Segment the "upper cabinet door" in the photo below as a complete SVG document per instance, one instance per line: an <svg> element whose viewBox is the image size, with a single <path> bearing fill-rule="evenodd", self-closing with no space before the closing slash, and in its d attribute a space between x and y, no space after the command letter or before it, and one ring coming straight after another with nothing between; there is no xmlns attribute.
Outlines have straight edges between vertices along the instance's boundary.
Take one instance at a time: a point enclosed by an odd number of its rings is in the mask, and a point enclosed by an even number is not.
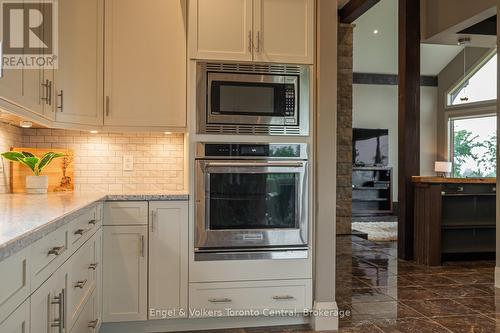
<svg viewBox="0 0 500 333"><path fill-rule="evenodd" d="M147 127L152 129L165 127L176 128L186 128L186 39L187 5L186 0L150 0L146 1L128 0L106 0L105 5L105 109L104 125L123 127Z"/></svg>
<svg viewBox="0 0 500 333"><path fill-rule="evenodd" d="M254 0L254 60L260 62L294 63L305 64L314 64L314 0Z"/></svg>
<svg viewBox="0 0 500 333"><path fill-rule="evenodd" d="M195 0L190 2L191 4L190 12L192 13L190 41L191 56L197 59L216 60L252 61L252 22L253 0Z"/></svg>
<svg viewBox="0 0 500 333"><path fill-rule="evenodd" d="M103 19L104 4L103 0L65 0L59 2L59 68L56 72L56 93L54 97L56 106L56 122L86 125L102 125L103 119Z"/></svg>

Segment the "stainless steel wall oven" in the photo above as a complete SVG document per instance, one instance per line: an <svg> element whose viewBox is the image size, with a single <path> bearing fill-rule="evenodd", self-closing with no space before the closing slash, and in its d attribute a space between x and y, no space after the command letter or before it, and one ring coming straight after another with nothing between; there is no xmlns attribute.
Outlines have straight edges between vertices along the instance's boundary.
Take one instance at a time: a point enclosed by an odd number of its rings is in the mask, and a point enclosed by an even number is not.
<svg viewBox="0 0 500 333"><path fill-rule="evenodd" d="M308 248L308 165L306 144L198 144L196 160L196 208L195 253L217 253L227 258L229 253L247 256L249 252L261 257L277 257L284 253L297 255Z"/></svg>
<svg viewBox="0 0 500 333"><path fill-rule="evenodd" d="M309 103L310 99L309 66L269 64L234 64L212 63L197 63L197 105L198 133L207 134L250 134L273 135L298 135L307 136L309 132Z"/></svg>

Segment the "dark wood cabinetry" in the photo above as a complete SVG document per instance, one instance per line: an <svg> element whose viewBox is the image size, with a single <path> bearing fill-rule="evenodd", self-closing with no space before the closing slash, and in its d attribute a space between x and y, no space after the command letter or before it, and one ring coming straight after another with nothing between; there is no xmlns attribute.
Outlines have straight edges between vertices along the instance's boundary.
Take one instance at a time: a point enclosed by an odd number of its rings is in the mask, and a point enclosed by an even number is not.
<svg viewBox="0 0 500 333"><path fill-rule="evenodd" d="M415 259L418 263L429 265L440 265L444 258L459 255L473 255L495 253L496 243L495 235L496 231L496 181L491 179L465 179L421 178L417 177L414 179L415 189Z"/></svg>
<svg viewBox="0 0 500 333"><path fill-rule="evenodd" d="M353 167L352 180L352 210L353 216L367 216L392 214L393 210L392 197L392 168L388 167Z"/></svg>

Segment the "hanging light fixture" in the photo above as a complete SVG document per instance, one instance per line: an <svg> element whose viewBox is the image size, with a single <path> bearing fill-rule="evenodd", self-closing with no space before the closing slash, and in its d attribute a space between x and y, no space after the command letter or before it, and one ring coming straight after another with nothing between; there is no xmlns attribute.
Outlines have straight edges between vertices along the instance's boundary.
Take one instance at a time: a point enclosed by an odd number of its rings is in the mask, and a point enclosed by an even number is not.
<svg viewBox="0 0 500 333"><path fill-rule="evenodd" d="M463 56L463 79L464 85L462 91L464 96L460 97L460 101L463 103L465 103L469 101L469 98L467 94L467 88L469 84L466 80L467 71L466 62L466 55L467 47L465 43L461 44L464 45ZM469 44L470 42L470 37L468 40ZM460 39L459 42L460 44Z"/></svg>

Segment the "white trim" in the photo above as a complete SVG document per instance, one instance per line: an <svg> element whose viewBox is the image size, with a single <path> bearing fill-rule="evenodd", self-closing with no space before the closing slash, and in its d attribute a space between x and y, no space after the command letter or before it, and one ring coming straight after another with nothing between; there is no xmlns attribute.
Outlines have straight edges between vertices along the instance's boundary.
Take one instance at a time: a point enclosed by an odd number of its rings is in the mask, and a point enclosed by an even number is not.
<svg viewBox="0 0 500 333"><path fill-rule="evenodd" d="M314 331L338 331L339 327L338 307L336 302L314 302L313 314L311 320L311 325Z"/></svg>
<svg viewBox="0 0 500 333"><path fill-rule="evenodd" d="M180 319L160 320L136 322L108 323L103 323L101 328L100 333L137 333L160 332L176 332L185 331L208 330L224 329L252 327L279 326L309 324L309 318L302 316L295 317L238 317L194 319Z"/></svg>

